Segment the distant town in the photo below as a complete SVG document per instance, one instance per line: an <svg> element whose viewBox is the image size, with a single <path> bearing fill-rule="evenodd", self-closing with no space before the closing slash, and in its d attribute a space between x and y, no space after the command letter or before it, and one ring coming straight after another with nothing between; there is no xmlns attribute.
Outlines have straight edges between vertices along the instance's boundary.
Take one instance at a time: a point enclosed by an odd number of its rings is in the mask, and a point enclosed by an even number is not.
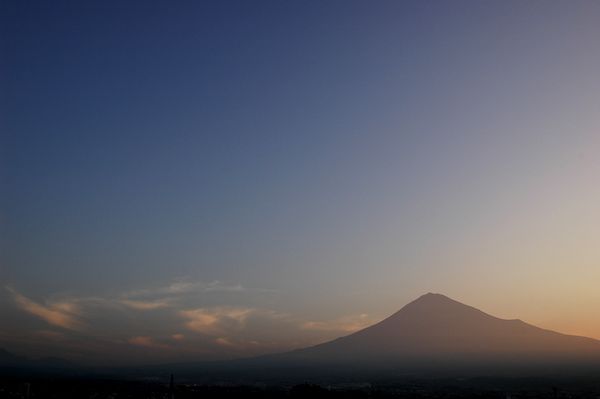
<svg viewBox="0 0 600 399"><path fill-rule="evenodd" d="M325 385L308 383L292 385L267 386L262 384L250 385L203 385L183 383L175 384L169 381L161 382L142 382L94 379L62 378L13 378L2 377L0 381L0 396L4 399L32 399L36 398L55 399L181 399L206 398L262 398L266 399L289 398L426 398L439 399L468 398L513 399L600 399L600 380L596 378L573 380L531 379L505 380L493 379L459 380L419 380L391 383L345 383Z"/></svg>

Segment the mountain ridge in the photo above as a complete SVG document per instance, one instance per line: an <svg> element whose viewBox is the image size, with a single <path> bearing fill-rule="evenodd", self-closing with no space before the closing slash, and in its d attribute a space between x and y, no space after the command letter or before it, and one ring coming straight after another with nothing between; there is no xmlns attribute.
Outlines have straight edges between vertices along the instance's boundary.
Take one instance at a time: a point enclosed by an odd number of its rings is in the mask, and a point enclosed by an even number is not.
<svg viewBox="0 0 600 399"><path fill-rule="evenodd" d="M281 381L314 379L347 381L407 378L413 376L426 377L522 376L543 375L579 375L600 372L600 341L592 338L568 335L534 326L519 319L501 319L441 294L428 293L407 304L390 316L366 328L321 344L286 352L228 361L190 365L181 364L160 368L165 373L172 369L191 378L206 381Z"/></svg>
<svg viewBox="0 0 600 399"><path fill-rule="evenodd" d="M346 362L351 361L370 362L394 360L398 362L451 357L457 359L502 359L525 360L558 358L571 359L600 359L600 341L591 338L565 334L531 325L519 319L502 319L486 313L476 308L459 302L441 294L428 293L409 303L387 318L364 329L340 338L314 346L293 351L280 355L305 360Z"/></svg>

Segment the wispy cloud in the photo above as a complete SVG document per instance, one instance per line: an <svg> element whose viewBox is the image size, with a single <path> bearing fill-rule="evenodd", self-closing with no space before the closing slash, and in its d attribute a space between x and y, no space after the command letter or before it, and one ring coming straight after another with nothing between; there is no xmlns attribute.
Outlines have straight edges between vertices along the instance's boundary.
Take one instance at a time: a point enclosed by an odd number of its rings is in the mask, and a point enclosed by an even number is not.
<svg viewBox="0 0 600 399"><path fill-rule="evenodd" d="M311 337L307 330L302 328L303 322L288 314L268 309L260 308L225 306L191 309L179 311L179 316L185 320L184 326L197 337L201 336L210 339L210 343L219 350L240 355L259 354L285 350L321 342L322 339ZM323 335L321 331L317 335Z"/></svg>
<svg viewBox="0 0 600 399"><path fill-rule="evenodd" d="M172 334L171 337L172 339L177 341L181 341L185 339L185 337L184 335L180 333L175 333L177 334Z"/></svg>
<svg viewBox="0 0 600 399"><path fill-rule="evenodd" d="M302 323L301 327L307 330L341 332L350 333L366 327L372 324L373 322L367 314L354 315L344 316L336 319L325 321L307 321Z"/></svg>
<svg viewBox="0 0 600 399"><path fill-rule="evenodd" d="M79 318L80 314L80 307L74 302L64 301L41 304L32 300L21 294L11 287L6 287L17 305L23 310L44 320L49 324L70 330L79 330L83 328L83 324Z"/></svg>
<svg viewBox="0 0 600 399"><path fill-rule="evenodd" d="M213 308L201 308L190 310L184 310L179 312L180 316L187 320L185 324L187 328L195 332L207 334L218 334L224 331L238 330L243 327L247 319L252 315L265 312L259 309L239 307L217 307Z"/></svg>
<svg viewBox="0 0 600 399"><path fill-rule="evenodd" d="M128 308L140 311L151 311L159 309L172 308L177 307L181 308L185 304L191 304L203 299L201 295L225 293L235 293L248 292L240 283L233 284L227 283L216 280L209 282L184 278L179 278L167 284L128 291L123 293L118 297L106 300Z"/></svg>
<svg viewBox="0 0 600 399"><path fill-rule="evenodd" d="M195 293L226 292L242 292L247 290L240 284L229 284L216 280L209 282L198 280L192 280L184 278L180 278L166 285L152 288L148 288L130 291L124 294L123 297L128 298L146 298L159 297L178 296L186 294Z"/></svg>
<svg viewBox="0 0 600 399"><path fill-rule="evenodd" d="M172 301L168 299L150 300L138 300L126 299L122 299L117 301L124 306L137 310L153 310L165 308L169 307L171 305Z"/></svg>
<svg viewBox="0 0 600 399"><path fill-rule="evenodd" d="M129 339L128 342L129 343L136 346L140 346L149 348L162 349L168 349L171 347L163 343L158 342L150 336L137 336Z"/></svg>
<svg viewBox="0 0 600 399"><path fill-rule="evenodd" d="M228 338L224 337L219 337L214 340L214 341L216 345L227 347L236 347L237 345Z"/></svg>
<svg viewBox="0 0 600 399"><path fill-rule="evenodd" d="M372 320L366 313L333 318L329 320L308 320L283 312L261 307L218 304L237 300L242 303L252 303L254 290L247 291L239 284L230 285L215 281L210 283L178 280L166 285L109 296L61 297L57 300L34 300L9 287L7 289L18 308L64 330L59 332L45 331L35 334L37 340L60 342L71 340L113 342L105 345L128 343L131 350L135 347L154 349L161 356L180 354L200 353L217 358L226 354L230 356L261 354L312 345L356 331L371 324ZM208 292L236 292L245 291L250 297L208 295L204 294ZM69 334L74 330L78 334Z"/></svg>

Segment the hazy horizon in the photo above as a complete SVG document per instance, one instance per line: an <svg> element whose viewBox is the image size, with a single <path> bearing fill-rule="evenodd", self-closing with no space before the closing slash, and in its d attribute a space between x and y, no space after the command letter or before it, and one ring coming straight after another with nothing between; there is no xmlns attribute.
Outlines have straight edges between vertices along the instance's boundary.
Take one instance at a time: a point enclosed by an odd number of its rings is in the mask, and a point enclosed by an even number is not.
<svg viewBox="0 0 600 399"><path fill-rule="evenodd" d="M211 371L210 364L216 360L247 360L258 363L233 365L233 374L264 368L265 372L258 372L257 378L280 373L290 362L301 368L307 366L319 375L327 364L339 369L343 376L345 367L354 364L362 364L364 369L359 368L354 371L378 370L385 376L390 367L413 367L420 372L437 373L443 370L459 372L465 372L475 365L476 369L487 366L499 373L505 367L514 372L525 366L535 369L544 364L553 368L557 363L565 363L580 367L596 367L600 362L600 340L541 328L519 319L508 319L498 318L472 306L457 301L442 294L429 292L413 299L391 315L367 325L355 325L334 339L320 339L324 341L305 342L303 346L263 349L256 353L236 354L229 357L205 358L207 369L200 371L200 375L218 370L219 363L213 364L217 369ZM74 360L57 357L38 356L28 357L0 348L9 358L0 358L0 366L33 367L44 367L45 359ZM136 359L123 362L107 362L106 358L88 359L66 365L68 366L160 366L151 362ZM199 360L193 356L181 357L181 352L176 362L165 362L179 364L184 375L198 373L193 369ZM140 336L140 342L128 341L132 344L155 349L172 350L176 348ZM9 288L17 302L28 300ZM17 356L22 363L12 363L11 356ZM262 355L277 355L272 358L263 359ZM185 338L172 336L176 342ZM281 324L275 334L281 334ZM292 376L283 370L283 376ZM185 367L190 363L191 369Z"/></svg>
<svg viewBox="0 0 600 399"><path fill-rule="evenodd" d="M516 319L559 332L600 339L600 156L600 2L488 1L331 1L315 2L287 1L122 2L4 1L0 8L0 348L30 356L56 356L86 363L150 363L233 358L305 347L354 332L385 318L425 292L438 292L500 318Z"/></svg>

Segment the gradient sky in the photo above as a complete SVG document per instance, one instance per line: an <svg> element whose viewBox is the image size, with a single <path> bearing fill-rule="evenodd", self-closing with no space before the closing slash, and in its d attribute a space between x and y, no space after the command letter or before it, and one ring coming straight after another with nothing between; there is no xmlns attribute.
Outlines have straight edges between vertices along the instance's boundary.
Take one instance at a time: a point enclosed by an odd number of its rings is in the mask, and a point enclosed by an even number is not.
<svg viewBox="0 0 600 399"><path fill-rule="evenodd" d="M503 318L519 318L543 327L600 339L600 1L299 1L129 2L3 1L0 10L0 246L0 346L17 353L38 356L53 355L88 363L193 360L235 357L299 347L340 336L385 317L424 292L440 292Z"/></svg>

